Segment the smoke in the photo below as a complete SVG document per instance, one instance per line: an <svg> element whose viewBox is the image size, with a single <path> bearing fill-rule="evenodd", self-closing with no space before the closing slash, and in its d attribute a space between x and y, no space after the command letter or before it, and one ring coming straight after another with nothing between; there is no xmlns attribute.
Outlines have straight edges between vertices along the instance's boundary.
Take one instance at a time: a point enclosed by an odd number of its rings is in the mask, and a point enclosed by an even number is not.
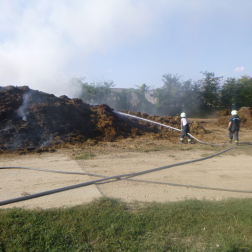
<svg viewBox="0 0 252 252"><path fill-rule="evenodd" d="M54 135L50 134L49 138L43 142L39 149L42 149L51 145L53 143L52 139L53 141L53 136Z"/></svg>
<svg viewBox="0 0 252 252"><path fill-rule="evenodd" d="M100 0L72 1L62 0L48 1L50 0L18 1L0 1L0 77L2 86L9 85L26 85L33 89L36 89L57 95L67 95L71 98L74 94L69 81L72 77L81 77L85 74L89 57L95 52L104 52L115 45L125 43L132 43L147 32L148 25L152 19L151 9L142 1L122 0L124 1L110 0L106 1Z"/></svg>
<svg viewBox="0 0 252 252"><path fill-rule="evenodd" d="M80 91L69 82L70 78L88 77L93 74L90 70L90 63L96 55L111 52L114 56L118 50L124 53L129 47L138 49L143 46L146 41L153 41L153 38L163 35L161 40L168 42L172 38L174 31L177 27L179 32L177 40L185 40L182 34L188 34L186 41L190 41L189 32L195 39L203 27L209 33L205 22L216 13L227 14L231 17L235 17L237 25L249 24L250 15L248 3L239 5L236 1L213 1L209 0L201 1L197 0L185 1L159 0L155 1L149 0L67 0L0 0L0 86L14 85L21 86L25 85L38 90L57 95L66 95L72 98ZM121 66L124 72L136 78L133 74L129 74L124 62ZM179 18L180 27L174 26L174 17ZM94 74L100 75L99 70L93 70ZM181 45L179 53L183 55L183 49ZM157 48L157 44L152 48L148 48L148 51ZM165 57L163 51L159 58ZM148 70L144 69L145 77ZM183 72L180 65L179 72ZM235 8L236 14L232 13Z"/></svg>
<svg viewBox="0 0 252 252"><path fill-rule="evenodd" d="M23 122L24 121L27 121L27 117L29 114L28 108L30 103L31 93L32 92L27 92L29 93L25 93L23 97L23 102L21 106L19 107L17 111L16 111L19 116L22 117Z"/></svg>
<svg viewBox="0 0 252 252"><path fill-rule="evenodd" d="M10 130L11 128L12 130L13 125L10 125L4 128L5 129L0 130L0 134L2 132L6 132Z"/></svg>

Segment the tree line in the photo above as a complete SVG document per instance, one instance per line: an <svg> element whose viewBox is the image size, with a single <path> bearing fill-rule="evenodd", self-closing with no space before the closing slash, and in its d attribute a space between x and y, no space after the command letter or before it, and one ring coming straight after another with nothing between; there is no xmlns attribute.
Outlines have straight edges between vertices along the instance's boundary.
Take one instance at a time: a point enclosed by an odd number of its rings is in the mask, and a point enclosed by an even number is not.
<svg viewBox="0 0 252 252"><path fill-rule="evenodd" d="M85 78L80 78L73 80L81 86L81 91L80 98L85 102L92 104L100 104L105 103L116 110L122 111L129 110L133 112L138 112L163 116L168 115L174 116L179 115L182 111L187 113L191 117L204 117L224 109L234 109L238 110L242 107L252 107L252 77L245 75L238 79L232 78L223 79L223 77L216 77L214 73L210 72L202 72L203 78L197 81L188 80L182 82L181 76L168 74L162 76L163 85L161 88L151 89L145 83L135 89L131 88L114 91L114 85L113 81L107 82L106 81L93 83L89 83L85 82ZM147 93L155 102L150 102L146 97Z"/></svg>

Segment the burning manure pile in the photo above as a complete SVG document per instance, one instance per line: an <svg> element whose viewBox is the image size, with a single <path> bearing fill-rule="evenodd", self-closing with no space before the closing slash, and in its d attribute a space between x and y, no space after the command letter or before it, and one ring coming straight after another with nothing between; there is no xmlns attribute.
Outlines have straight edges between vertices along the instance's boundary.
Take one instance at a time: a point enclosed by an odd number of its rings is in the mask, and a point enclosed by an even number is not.
<svg viewBox="0 0 252 252"><path fill-rule="evenodd" d="M53 146L61 146L67 144L73 144L83 142L89 139L95 139L101 141L112 141L122 136L126 137L132 134L131 129L128 124L116 116L108 106L102 105L95 107L85 103L80 99L70 99L66 96L56 97L53 95L29 89L29 87L16 87L10 86L0 90L0 150L10 150L25 149L30 150L47 148Z"/></svg>
<svg viewBox="0 0 252 252"><path fill-rule="evenodd" d="M0 88L0 152L19 151L42 151L77 144L81 144L90 139L97 141L114 141L125 138L146 135L151 135L157 138L162 138L169 139L174 133L177 139L178 133L173 132L169 129L135 119L127 118L113 112L111 108L105 104L97 106L92 106L84 102L80 99L71 99L66 96L55 97L54 95L30 89L28 86L19 87L9 86L4 88ZM136 115L140 116L178 128L180 127L179 118L150 116L146 114L137 113ZM194 128L203 131L205 130L196 125Z"/></svg>
<svg viewBox="0 0 252 252"><path fill-rule="evenodd" d="M240 117L241 121L241 126L242 128L246 128L251 129L252 127L252 111L247 107L243 107L245 108L241 108L238 112L238 116ZM226 114L217 120L216 125L226 128L227 128L231 114L230 113Z"/></svg>
<svg viewBox="0 0 252 252"><path fill-rule="evenodd" d="M145 119L153 121L170 126L174 128L180 129L181 127L181 118L182 117L178 116L173 117L168 115L162 117L155 115L149 115L145 113L140 114L142 113L138 112L134 114L130 111L125 111L125 113L131 114ZM156 135L162 135L164 139L168 139L169 137L170 136L175 135L173 134L174 132L176 137L177 139L178 134L177 132L175 133L174 130L166 127L153 125L150 127L153 127L151 131L156 132ZM205 131L204 127L200 126L197 121L189 121L190 129L190 133L195 135L202 134L206 134L206 129ZM147 127L151 123L143 121L140 120L138 123L144 127ZM155 130L158 129L158 131Z"/></svg>

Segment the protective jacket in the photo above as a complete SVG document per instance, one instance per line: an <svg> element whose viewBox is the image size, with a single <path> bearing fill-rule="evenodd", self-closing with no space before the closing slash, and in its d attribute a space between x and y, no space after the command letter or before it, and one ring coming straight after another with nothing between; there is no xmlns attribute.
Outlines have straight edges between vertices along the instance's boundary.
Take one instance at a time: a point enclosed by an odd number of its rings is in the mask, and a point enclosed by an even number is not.
<svg viewBox="0 0 252 252"><path fill-rule="evenodd" d="M241 120L238 115L235 115L230 118L230 122L232 122L231 125L230 130L233 134L235 131L239 131L239 127Z"/></svg>

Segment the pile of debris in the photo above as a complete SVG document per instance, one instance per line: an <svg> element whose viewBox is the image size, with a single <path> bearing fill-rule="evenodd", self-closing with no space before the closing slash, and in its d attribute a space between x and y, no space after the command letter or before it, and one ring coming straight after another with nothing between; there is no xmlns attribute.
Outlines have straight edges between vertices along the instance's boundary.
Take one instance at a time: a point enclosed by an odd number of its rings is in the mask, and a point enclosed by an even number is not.
<svg viewBox="0 0 252 252"><path fill-rule="evenodd" d="M90 139L97 141L114 141L125 138L147 135L151 135L156 138L170 139L171 135L178 135L178 133L166 128L153 124L132 118L121 116L113 111L110 107L105 104L94 106L88 104L77 98L71 99L66 96L55 97L54 95L30 89L28 86L19 87L10 86L0 88L0 152L21 150L32 151L32 150L41 151L50 148L58 148L68 145L84 143ZM180 128L180 118L168 116L162 117L138 113L135 115L178 128ZM196 121L191 124L191 132L205 134L204 128L198 125ZM129 110L125 112L132 114Z"/></svg>
<svg viewBox="0 0 252 252"><path fill-rule="evenodd" d="M238 112L238 116L240 117L241 121L241 127L244 128L252 128L252 112L249 107L242 107ZM226 114L217 120L216 125L223 127L227 127L231 116L231 112L227 114Z"/></svg>
<svg viewBox="0 0 252 252"><path fill-rule="evenodd" d="M229 109L224 109L218 112L219 117L220 116L226 116L231 114L231 110Z"/></svg>
<svg viewBox="0 0 252 252"><path fill-rule="evenodd" d="M173 116L166 116L162 117L155 115L149 115L145 113L142 113L142 114L139 112L135 113L135 114L130 111L126 111L126 113L130 114L153 121L170 126L174 128L180 129L181 127L181 117L179 116L171 117ZM198 135L199 134L204 134L207 132L206 131L202 125L201 127L197 121L189 121L190 129L190 133ZM165 127L159 126L159 129L162 130L163 134L172 130L170 129ZM139 121L140 124L146 125L146 122L142 121Z"/></svg>

